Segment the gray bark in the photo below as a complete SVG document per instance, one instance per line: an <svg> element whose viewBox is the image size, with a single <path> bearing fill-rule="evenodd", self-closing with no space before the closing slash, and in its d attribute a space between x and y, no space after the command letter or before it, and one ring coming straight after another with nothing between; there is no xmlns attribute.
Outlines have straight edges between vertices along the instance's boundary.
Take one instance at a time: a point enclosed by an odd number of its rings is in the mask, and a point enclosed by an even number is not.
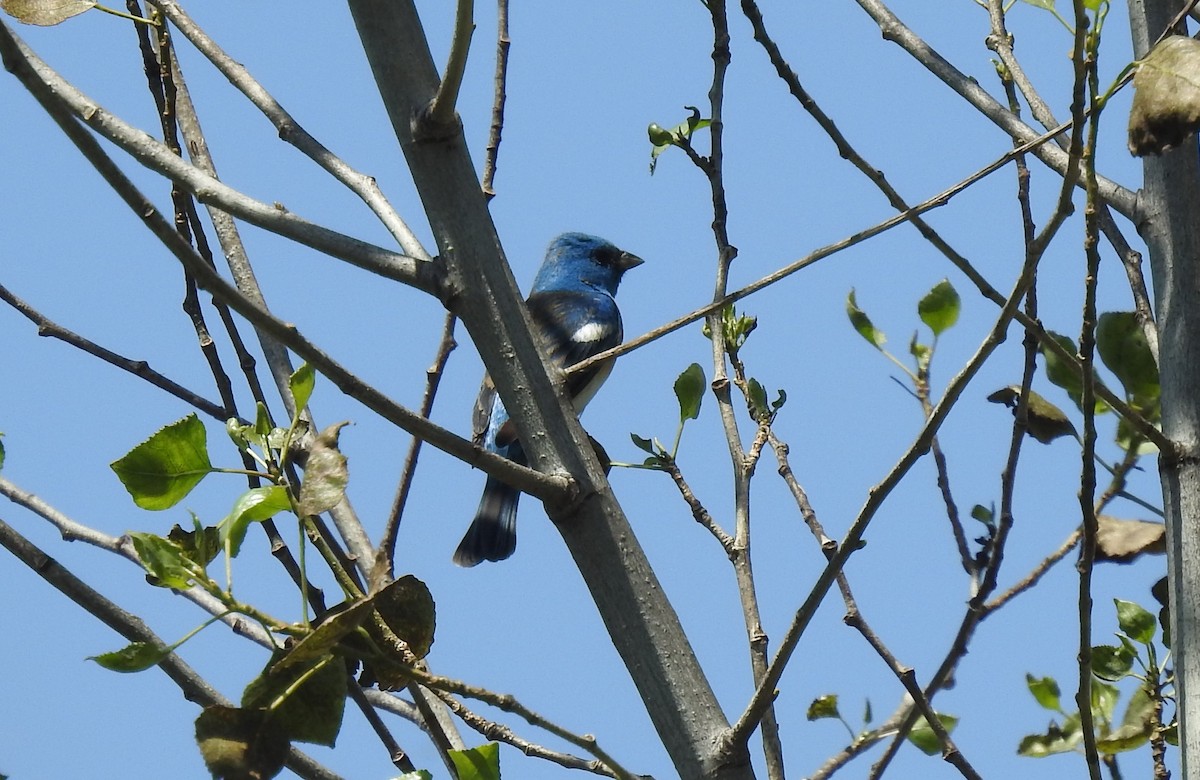
<svg viewBox="0 0 1200 780"><path fill-rule="evenodd" d="M424 127L419 120L440 83L412 0L349 0L349 5L382 97L424 205L448 280L441 300L463 321L508 409L522 431L537 433L525 437L524 446L535 468L547 473L570 474L578 490L547 510L568 545L618 651L681 778L752 778L753 774L744 744L725 754L720 748L728 723L678 621L607 482L587 438L536 349L525 318L519 293L504 256L459 127Z"/></svg>
<svg viewBox="0 0 1200 780"><path fill-rule="evenodd" d="M1180 729L1182 777L1189 778L1200 772L1200 684L1200 662L1197 619L1200 615L1200 391L1200 257L1200 165L1194 136L1177 149L1144 160L1144 188L1139 196L1143 221L1137 226L1149 249L1159 342L1163 433L1176 445L1174 451L1161 453L1159 461L1167 529L1171 628ZM1129 0L1135 56L1141 58L1183 5L1182 0Z"/></svg>

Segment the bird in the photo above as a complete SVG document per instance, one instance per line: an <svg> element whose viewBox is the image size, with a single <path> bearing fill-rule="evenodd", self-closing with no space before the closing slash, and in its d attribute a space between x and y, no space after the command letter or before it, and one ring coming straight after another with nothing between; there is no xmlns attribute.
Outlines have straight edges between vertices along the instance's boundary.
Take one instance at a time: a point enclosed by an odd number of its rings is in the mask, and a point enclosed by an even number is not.
<svg viewBox="0 0 1200 780"><path fill-rule="evenodd" d="M555 238L549 245L526 304L534 334L550 364L564 369L620 344L623 337L622 321L614 296L625 272L643 263L642 259L597 236L571 231ZM489 475L473 520L452 558L455 565L472 567L485 560L500 561L512 556L516 545L516 515L520 491ZM486 374L473 412L473 442L524 466L528 463L519 435L491 380ZM614 360L607 360L568 376L564 386L579 415L611 372Z"/></svg>

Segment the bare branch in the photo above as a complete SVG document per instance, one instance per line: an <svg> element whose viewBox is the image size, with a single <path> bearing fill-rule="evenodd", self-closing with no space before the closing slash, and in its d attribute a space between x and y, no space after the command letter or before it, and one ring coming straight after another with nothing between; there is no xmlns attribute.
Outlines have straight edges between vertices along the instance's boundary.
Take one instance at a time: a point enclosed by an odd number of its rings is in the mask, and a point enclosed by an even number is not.
<svg viewBox="0 0 1200 780"><path fill-rule="evenodd" d="M38 335L58 339L144 380L181 400L214 419L223 422L228 418L223 407L191 391L152 369L146 361L126 358L99 345L57 324L16 296L4 286L0 284L0 298L37 326Z"/></svg>
<svg viewBox="0 0 1200 780"><path fill-rule="evenodd" d="M88 585L20 534L0 518L0 543L23 563L74 602L130 641L143 642L159 647L164 647L168 644L160 638L138 617L124 610ZM226 699L210 685L175 653L171 653L158 663L159 668L178 686L188 700L204 706L220 705L233 706L233 702ZM340 777L294 747L290 747L286 765L299 776L316 780L339 780Z"/></svg>
<svg viewBox="0 0 1200 780"><path fill-rule="evenodd" d="M203 202L214 204L246 221L384 277L399 281L431 294L437 294L440 286L440 275L435 264L390 251L328 229L291 214L286 208L257 201L231 188L173 154L167 146L109 113L77 90L43 62L16 37L7 25L0 23L0 51L5 65L49 112L52 106L60 106L120 147L140 163L184 186Z"/></svg>
<svg viewBox="0 0 1200 780"><path fill-rule="evenodd" d="M238 89L270 120L277 130L281 139L293 145L362 199L390 232L406 255L424 261L431 260L429 255L377 186L374 178L356 171L309 134L242 65L226 54L183 10L174 0L151 0L193 45Z"/></svg>

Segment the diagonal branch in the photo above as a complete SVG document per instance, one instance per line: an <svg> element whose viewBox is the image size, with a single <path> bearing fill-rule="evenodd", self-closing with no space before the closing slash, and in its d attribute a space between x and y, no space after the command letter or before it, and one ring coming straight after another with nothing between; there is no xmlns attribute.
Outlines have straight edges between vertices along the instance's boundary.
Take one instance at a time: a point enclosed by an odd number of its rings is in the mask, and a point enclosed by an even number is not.
<svg viewBox="0 0 1200 780"><path fill-rule="evenodd" d="M0 23L0 55L5 65L49 112L52 106L61 107L128 153L142 165L177 182L195 195L201 202L215 204L232 214L260 227L384 277L407 284L430 294L438 294L442 276L435 264L384 249L315 224L293 214L281 206L263 203L235 190L173 154L166 145L108 112L71 85L33 53L5 24Z"/></svg>
<svg viewBox="0 0 1200 780"><path fill-rule="evenodd" d="M239 90L276 126L281 139L293 145L361 198L393 236L406 255L421 260L430 260L429 256L411 230L387 200L372 177L358 172L309 134L247 70L217 45L174 0L153 0L170 22Z"/></svg>
<svg viewBox="0 0 1200 780"><path fill-rule="evenodd" d="M147 643L159 647L167 646L140 618L126 611L91 587L19 533L0 518L0 543L19 560L70 599L128 640ZM157 665L182 691L185 698L203 706L234 706L176 654L171 652ZM301 777L316 780L339 780L339 776L294 747L290 747L286 766Z"/></svg>

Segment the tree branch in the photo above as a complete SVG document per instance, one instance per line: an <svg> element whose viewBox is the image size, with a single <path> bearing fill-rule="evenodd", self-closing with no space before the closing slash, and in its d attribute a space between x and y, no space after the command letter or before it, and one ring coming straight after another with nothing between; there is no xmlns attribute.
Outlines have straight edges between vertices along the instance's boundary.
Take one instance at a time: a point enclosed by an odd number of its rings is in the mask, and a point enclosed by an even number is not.
<svg viewBox="0 0 1200 780"><path fill-rule="evenodd" d="M49 112L51 105L60 106L121 148L146 167L179 183L205 203L213 203L232 214L260 227L384 277L399 281L431 294L439 294L442 276L435 264L390 251L317 225L292 214L283 207L255 200L231 188L173 154L167 146L104 110L59 76L20 41L6 24L0 23L0 53L6 66Z"/></svg>

